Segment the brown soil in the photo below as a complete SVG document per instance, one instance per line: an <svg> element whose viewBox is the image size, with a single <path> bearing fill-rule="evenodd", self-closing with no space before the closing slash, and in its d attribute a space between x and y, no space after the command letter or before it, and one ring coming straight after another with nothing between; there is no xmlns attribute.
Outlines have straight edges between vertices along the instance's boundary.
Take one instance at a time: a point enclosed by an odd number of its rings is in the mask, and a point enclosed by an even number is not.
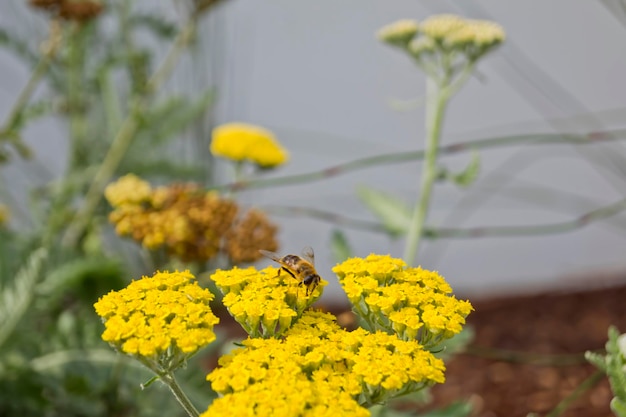
<svg viewBox="0 0 626 417"><path fill-rule="evenodd" d="M475 329L475 340L466 352L456 356L447 364L446 383L432 390L436 405L446 405L460 399L470 400L474 405L475 416L488 417L518 417L533 412L540 416L545 415L577 388L579 384L594 373L595 368L585 362L582 355L587 350L603 350L607 339L607 329L611 324L626 332L626 284L609 288L563 293L540 294L501 298L472 302L476 310L468 318L468 323ZM612 416L609 406L612 395L607 381L604 377L569 406L562 416L580 416L599 417Z"/></svg>

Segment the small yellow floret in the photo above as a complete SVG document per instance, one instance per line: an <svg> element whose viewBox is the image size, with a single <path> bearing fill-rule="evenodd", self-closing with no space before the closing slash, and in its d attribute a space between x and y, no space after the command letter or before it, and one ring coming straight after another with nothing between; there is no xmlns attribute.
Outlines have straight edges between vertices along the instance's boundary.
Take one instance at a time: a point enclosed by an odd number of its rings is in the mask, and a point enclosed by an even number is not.
<svg viewBox="0 0 626 417"><path fill-rule="evenodd" d="M254 163L264 168L270 168L283 164L288 160L289 156L286 150L280 146L272 132L259 126L243 123L231 123L217 126L213 131L210 149L214 155L233 160L238 162L247 161Z"/></svg>
<svg viewBox="0 0 626 417"><path fill-rule="evenodd" d="M113 207L118 207L127 204L139 204L150 199L152 189L149 183L132 174L128 174L107 186L104 193L106 198Z"/></svg>
<svg viewBox="0 0 626 417"><path fill-rule="evenodd" d="M415 20L407 19L402 19L383 27L377 32L377 36L381 41L396 45L403 46L408 44L418 31L418 24Z"/></svg>

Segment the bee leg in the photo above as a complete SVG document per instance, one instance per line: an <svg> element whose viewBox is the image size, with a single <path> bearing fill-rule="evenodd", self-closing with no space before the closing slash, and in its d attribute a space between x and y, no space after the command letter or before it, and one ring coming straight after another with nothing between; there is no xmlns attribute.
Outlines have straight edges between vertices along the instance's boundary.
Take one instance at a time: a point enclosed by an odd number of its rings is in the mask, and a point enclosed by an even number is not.
<svg viewBox="0 0 626 417"><path fill-rule="evenodd" d="M280 271L284 270L286 272L293 278L296 279L295 275L288 269L284 267L281 267L279 270L279 274L280 276Z"/></svg>

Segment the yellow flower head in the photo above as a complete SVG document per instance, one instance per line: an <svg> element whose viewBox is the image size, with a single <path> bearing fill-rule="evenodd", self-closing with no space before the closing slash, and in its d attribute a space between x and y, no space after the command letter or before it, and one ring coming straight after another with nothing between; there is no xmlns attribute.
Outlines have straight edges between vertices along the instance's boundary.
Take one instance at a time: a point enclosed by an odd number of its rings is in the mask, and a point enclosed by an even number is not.
<svg viewBox="0 0 626 417"><path fill-rule="evenodd" d="M119 291L112 291L99 299L94 305L97 314L103 318L105 329L101 338L123 352L132 355L142 357L157 364L162 354L172 355L184 358L216 339L213 328L219 321L208 306L214 295L202 288L194 281L194 277L189 271L179 272L157 272L151 277L146 277L132 282L125 288Z"/></svg>
<svg viewBox="0 0 626 417"><path fill-rule="evenodd" d="M408 19L402 19L383 27L377 32L377 36L381 41L389 43L393 45L402 46L406 46L416 34L418 30L418 24L416 21Z"/></svg>
<svg viewBox="0 0 626 417"><path fill-rule="evenodd" d="M395 334L402 340L417 340L426 346L430 347L460 332L465 322L465 318L472 310L471 304L466 301L458 300L451 294L452 290L448 283L436 272L419 268L408 268L402 260L393 258L387 255L372 255L365 258L352 258L334 267L333 271L337 276L355 310L372 328Z"/></svg>
<svg viewBox="0 0 626 417"><path fill-rule="evenodd" d="M289 156L286 150L282 148L275 138L272 132L261 127L244 123L230 123L216 127L213 131L210 149L214 155L233 160L238 162L245 161L251 162L263 168L271 168L283 164L288 160Z"/></svg>
<svg viewBox="0 0 626 417"><path fill-rule="evenodd" d="M321 296L323 287L328 283L324 280L307 296L304 288L292 277L276 268L270 266L261 270L251 267L245 269L235 268L228 270L218 270L210 277L224 295L223 302L229 312L251 337L277 337L283 334L302 313L308 307Z"/></svg>
<svg viewBox="0 0 626 417"><path fill-rule="evenodd" d="M501 26L491 21L465 19L459 16L448 14L432 16L419 23L411 20L402 20L387 26L380 30L378 35L382 40L402 48L417 60L420 65L429 72L449 72L451 68L459 70L463 68L461 64L464 57L465 63L472 63L504 41L505 33ZM446 59L440 59L436 56L441 55ZM432 58L432 62L426 62Z"/></svg>
<svg viewBox="0 0 626 417"><path fill-rule="evenodd" d="M149 183L133 174L127 174L119 179L115 182L108 185L105 190L104 194L109 203L114 207L119 207L125 205L137 205L150 200L152 189Z"/></svg>
<svg viewBox="0 0 626 417"><path fill-rule="evenodd" d="M237 349L220 359L219 366L207 376L214 390L223 395L221 402L214 403L208 410L221 415L245 415L255 410L259 416L258 409L273 410L266 415L283 415L274 407L286 407L292 410L290 415L310 415L307 410L318 409L325 415L333 413L340 415L366 415L354 400L371 406L375 402L381 402L403 393L413 392L444 380L444 363L413 341L401 341L396 336L380 332L372 333L359 329L350 332L340 328L331 314L312 311L306 311L298 322L285 333L282 339L248 339L243 342L243 348Z"/></svg>

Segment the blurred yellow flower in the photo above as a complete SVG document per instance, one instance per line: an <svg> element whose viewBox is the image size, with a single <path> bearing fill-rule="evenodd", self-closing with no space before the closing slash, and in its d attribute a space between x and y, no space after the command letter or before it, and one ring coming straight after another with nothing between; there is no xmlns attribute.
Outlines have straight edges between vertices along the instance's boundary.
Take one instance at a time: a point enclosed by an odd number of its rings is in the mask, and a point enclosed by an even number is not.
<svg viewBox="0 0 626 417"><path fill-rule="evenodd" d="M271 168L283 164L288 160L289 156L286 150L280 146L273 133L268 130L258 126L244 123L230 123L218 126L213 131L210 149L213 154L224 158L239 162L246 161L253 163L263 168Z"/></svg>
<svg viewBox="0 0 626 417"><path fill-rule="evenodd" d="M8 223L10 218L11 218L11 214L10 210L7 205L1 204L0 205L0 227L4 227Z"/></svg>
<svg viewBox="0 0 626 417"><path fill-rule="evenodd" d="M107 186L104 193L106 198L113 207L119 207L126 204L132 205L136 205L149 200L151 196L152 189L149 183L133 174L127 174Z"/></svg>
<svg viewBox="0 0 626 417"><path fill-rule="evenodd" d="M377 36L380 40L394 45L405 46L413 39L418 30L418 22L410 19L402 19L387 25L383 27L377 32Z"/></svg>

